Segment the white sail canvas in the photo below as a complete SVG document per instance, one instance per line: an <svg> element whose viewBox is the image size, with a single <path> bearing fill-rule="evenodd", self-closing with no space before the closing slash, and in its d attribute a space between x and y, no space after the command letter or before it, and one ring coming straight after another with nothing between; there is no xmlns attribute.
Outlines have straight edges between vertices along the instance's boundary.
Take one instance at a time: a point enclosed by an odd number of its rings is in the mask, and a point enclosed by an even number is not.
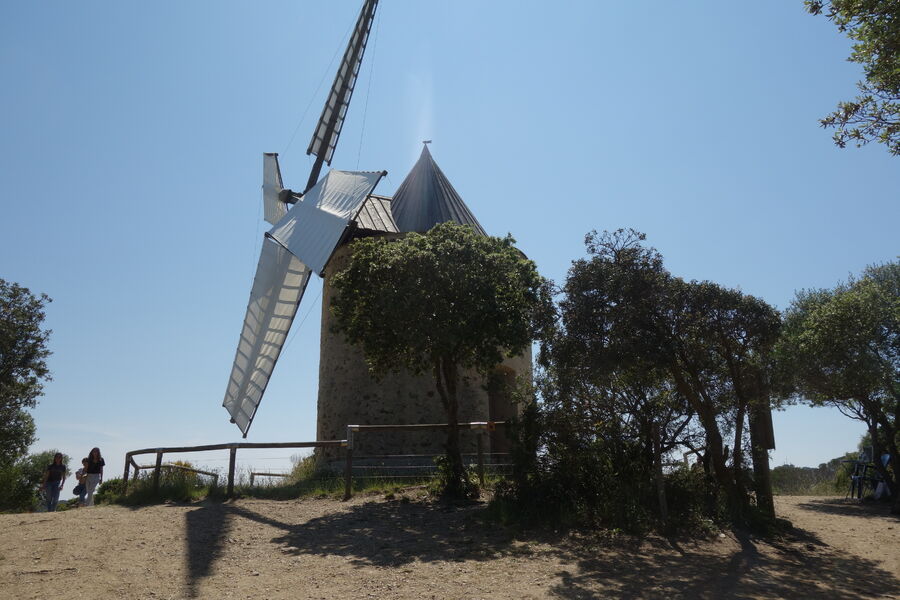
<svg viewBox="0 0 900 600"><path fill-rule="evenodd" d="M320 275L339 242L349 222L356 217L367 198L385 172L361 172L332 170L306 193L266 235L286 248L316 273Z"/></svg>
<svg viewBox="0 0 900 600"><path fill-rule="evenodd" d="M311 270L282 246L266 238L263 245L236 353L223 404L245 437L255 414L284 344L310 276Z"/></svg>

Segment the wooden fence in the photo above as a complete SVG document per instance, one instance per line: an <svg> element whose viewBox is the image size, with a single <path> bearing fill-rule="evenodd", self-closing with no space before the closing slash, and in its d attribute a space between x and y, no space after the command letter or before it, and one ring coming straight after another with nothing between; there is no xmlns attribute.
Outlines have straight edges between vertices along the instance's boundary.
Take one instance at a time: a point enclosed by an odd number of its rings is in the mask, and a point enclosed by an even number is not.
<svg viewBox="0 0 900 600"><path fill-rule="evenodd" d="M127 492L130 470L133 466L135 470L135 480L140 469L154 468L153 483L154 491L158 490L160 471L162 467L162 458L165 453L185 453L218 450L229 450L230 454L226 496L231 497L233 494L237 449L295 448L344 447L348 446L347 440L335 440L333 441L298 442L268 443L235 443L182 447L151 448L132 451L126 453L123 479L125 484L123 492ZM156 460L155 465L142 467L135 462L134 456L144 454L156 454Z"/></svg>
<svg viewBox="0 0 900 600"><path fill-rule="evenodd" d="M124 483L123 493L127 493L129 481L130 469L134 468L135 481L140 470L153 469L153 487L156 492L159 487L160 472L162 468L181 467L177 465L163 465L162 460L165 454L221 450L229 450L230 454L226 496L233 496L236 455L238 449L294 448L341 447L346 448L345 478L345 501L352 496L353 438L368 432L385 431L405 432L446 430L449 424L413 424L411 425L347 425L347 440L303 442L267 443L233 443L183 447L151 448L131 451L126 453L123 479ZM460 429L491 431L507 423L501 421L495 422L481 422L457 423ZM483 435L478 435L477 440L477 471L480 482L484 485L484 452ZM155 465L139 466L133 457L145 454L156 454ZM218 475L186 467L183 468L209 475Z"/></svg>

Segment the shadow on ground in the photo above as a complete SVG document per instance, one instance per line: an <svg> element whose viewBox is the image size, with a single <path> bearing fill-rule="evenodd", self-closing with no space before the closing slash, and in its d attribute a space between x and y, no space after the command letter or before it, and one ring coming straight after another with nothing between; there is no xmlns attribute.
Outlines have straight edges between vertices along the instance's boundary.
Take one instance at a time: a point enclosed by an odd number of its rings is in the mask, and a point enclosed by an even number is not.
<svg viewBox="0 0 900 600"><path fill-rule="evenodd" d="M806 510L836 515L866 518L877 518L900 523L900 515L894 515L890 513L891 505L887 502L867 500L829 498L821 498L798 504L797 507Z"/></svg>
<svg viewBox="0 0 900 600"><path fill-rule="evenodd" d="M296 524L285 523L258 513L251 508L232 504L210 504L187 514L188 563L188 588L192 594L199 580L210 574L232 520L249 519L281 530L270 542L287 554L347 557L355 566L400 567L416 561L482 561L515 557L515 567L527 572L527 562L556 559L569 567L558 572L549 592L559 598L584 599L607 595L620 598L838 598L856 600L900 595L900 581L872 561L841 553L821 542L814 534L796 529L779 541L761 541L742 534L729 539L674 542L656 538L641 541L630 538L613 542L582 536L546 534L514 534L500 526L484 521L483 506L449 507L417 502L370 502Z"/></svg>
<svg viewBox="0 0 900 600"><path fill-rule="evenodd" d="M558 597L572 599L596 598L600 592L619 598L819 598L857 600L898 596L900 592L900 581L872 561L837 552L806 531L795 529L790 536L779 542L759 541L742 534L734 538L739 544L739 551L720 554L711 551L708 543L673 545L677 552L667 552L665 547L646 544L630 552L608 552L596 557L570 547L560 553L576 560L578 575L565 571L559 573L560 581L550 590Z"/></svg>
<svg viewBox="0 0 900 600"><path fill-rule="evenodd" d="M198 596L197 585L201 579L211 574L213 565L217 558L221 555L226 535L230 529L231 507L218 503L205 503L199 508L186 513L185 517L186 521L185 525L188 563L187 568L188 575L187 590L189 597L194 598Z"/></svg>

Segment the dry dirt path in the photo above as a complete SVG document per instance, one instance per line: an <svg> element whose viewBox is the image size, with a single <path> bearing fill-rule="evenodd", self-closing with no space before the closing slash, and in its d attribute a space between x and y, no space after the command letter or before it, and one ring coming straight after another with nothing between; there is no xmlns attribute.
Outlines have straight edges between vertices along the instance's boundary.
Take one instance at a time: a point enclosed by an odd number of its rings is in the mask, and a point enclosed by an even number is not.
<svg viewBox="0 0 900 600"><path fill-rule="evenodd" d="M300 599L377 598L382 599L659 598L900 598L900 522L880 507L814 498L778 498L779 512L797 525L786 540L773 544L730 535L700 542L668 542L662 539L605 541L569 535L514 535L482 522L479 506L451 510L422 502L406 502L370 497L343 503L329 499L290 501L240 500L224 504L168 505L139 508L101 507L51 514L0 515L0 599L160 599L205 598Z"/></svg>

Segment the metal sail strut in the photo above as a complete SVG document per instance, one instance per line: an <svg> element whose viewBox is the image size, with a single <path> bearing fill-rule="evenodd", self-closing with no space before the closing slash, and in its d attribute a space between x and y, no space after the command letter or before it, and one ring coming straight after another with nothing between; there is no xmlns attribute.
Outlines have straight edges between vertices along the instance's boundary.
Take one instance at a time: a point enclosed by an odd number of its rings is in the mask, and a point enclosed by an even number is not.
<svg viewBox="0 0 900 600"><path fill-rule="evenodd" d="M351 220L355 218L368 196L384 173L334 171L318 182L323 163L330 164L355 85L378 0L365 0L307 152L317 157L302 196L284 187L276 153L264 154L263 185L264 217L274 227L266 234L223 404L232 420L246 437L283 347L312 272L320 274Z"/></svg>
<svg viewBox="0 0 900 600"><path fill-rule="evenodd" d="M331 164L332 157L339 137L356 82L371 27L379 0L366 0L360 12L354 31L339 67L328 97L307 150L307 155L313 155L317 157L309 177L304 193L317 183L323 163Z"/></svg>

